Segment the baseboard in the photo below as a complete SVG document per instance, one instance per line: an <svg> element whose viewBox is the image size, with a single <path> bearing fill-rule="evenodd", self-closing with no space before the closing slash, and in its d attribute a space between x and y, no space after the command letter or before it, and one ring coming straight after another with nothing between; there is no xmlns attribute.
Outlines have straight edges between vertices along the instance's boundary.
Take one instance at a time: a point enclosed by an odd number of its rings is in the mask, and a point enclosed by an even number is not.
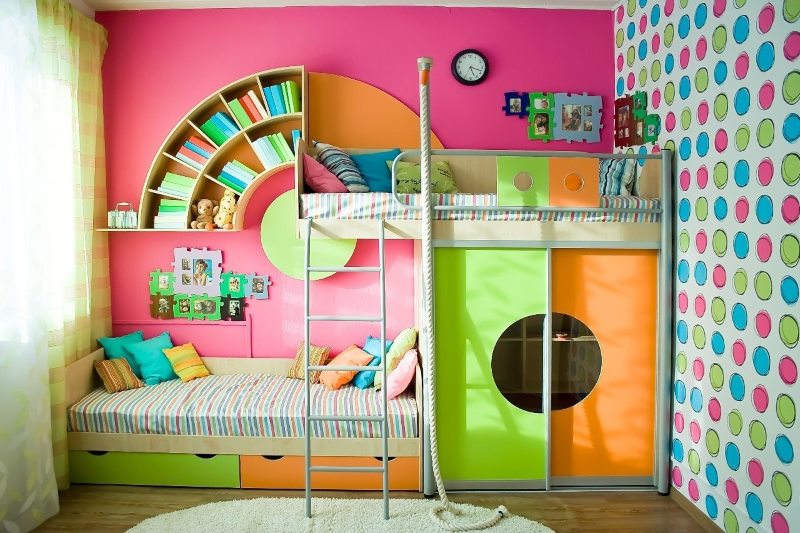
<svg viewBox="0 0 800 533"><path fill-rule="evenodd" d="M669 497L694 519L695 521L709 533L718 533L723 531L714 521L675 488L671 486L670 490Z"/></svg>

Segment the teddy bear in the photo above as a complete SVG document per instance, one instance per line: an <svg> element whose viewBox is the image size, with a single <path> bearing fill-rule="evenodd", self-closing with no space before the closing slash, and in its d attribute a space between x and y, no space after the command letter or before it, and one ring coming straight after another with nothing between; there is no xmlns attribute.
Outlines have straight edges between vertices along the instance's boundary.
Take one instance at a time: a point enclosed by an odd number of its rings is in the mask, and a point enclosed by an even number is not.
<svg viewBox="0 0 800 533"><path fill-rule="evenodd" d="M229 230L233 228L233 216L237 206L235 197L233 191L229 190L225 190L219 204L219 208L214 217L213 220L216 226L223 229Z"/></svg>
<svg viewBox="0 0 800 533"><path fill-rule="evenodd" d="M216 201L208 199L200 199L196 204L192 206L192 210L195 216L195 220L191 222L191 227L194 229L213 229L213 224L214 216L219 212L219 206Z"/></svg>

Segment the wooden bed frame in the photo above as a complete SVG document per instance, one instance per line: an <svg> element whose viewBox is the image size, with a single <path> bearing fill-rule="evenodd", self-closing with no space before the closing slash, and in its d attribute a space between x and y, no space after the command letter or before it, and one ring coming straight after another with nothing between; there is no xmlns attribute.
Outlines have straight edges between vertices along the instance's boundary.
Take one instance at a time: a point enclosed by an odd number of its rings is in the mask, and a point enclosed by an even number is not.
<svg viewBox="0 0 800 533"><path fill-rule="evenodd" d="M625 242L637 247L657 248L661 238L661 223L620 222L525 221L433 220L433 239L441 241L536 241L556 243L561 247L574 247L587 242ZM460 190L466 193L496 193L496 179L497 175L495 158L482 155L446 155L433 155L431 161L448 160ZM347 219L315 218L312 225L311 238L346 239L376 239L375 221L371 219ZM638 171L639 196L646 198L660 198L661 160L647 158L644 165ZM303 154L313 154L313 150L301 140L297 144L297 152L295 168L295 200L297 207L297 218L296 222L298 237L304 238L305 221L302 217L301 195L306 191L303 176ZM387 239L421 239L422 225L419 220L386 220L385 225ZM348 154L373 153L381 150L347 149ZM570 152L563 152L562 157L570 157Z"/></svg>
<svg viewBox="0 0 800 533"><path fill-rule="evenodd" d="M68 446L70 450L202 454L258 455L272 456L281 455L299 456L304 455L304 438L164 435L80 432L68 431ZM293 359L202 357L211 374L229 375L234 374L254 374L285 375ZM66 400L69 407L102 385L93 368L93 362L104 359L104 351L99 349L66 367ZM381 440L377 438L315 438L313 442L314 456L344 456L373 457L381 455ZM389 455L393 457L421 457L423 402L421 370L418 366L415 381L415 395L418 411L418 438L389 438Z"/></svg>

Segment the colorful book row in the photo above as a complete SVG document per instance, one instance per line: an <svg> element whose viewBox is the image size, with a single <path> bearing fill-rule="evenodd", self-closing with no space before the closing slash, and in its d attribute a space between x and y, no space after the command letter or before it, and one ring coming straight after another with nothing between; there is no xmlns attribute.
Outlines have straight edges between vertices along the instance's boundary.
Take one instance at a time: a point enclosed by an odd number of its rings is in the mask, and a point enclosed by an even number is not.
<svg viewBox="0 0 800 533"><path fill-rule="evenodd" d="M271 168L286 162L294 161L294 153L281 133L275 133L258 139L253 142L253 146L259 158L266 168Z"/></svg>
<svg viewBox="0 0 800 533"><path fill-rule="evenodd" d="M263 91L265 99L269 111L272 116L299 112L301 111L300 92L299 85L294 81L290 80L264 88Z"/></svg>
<svg viewBox="0 0 800 533"><path fill-rule="evenodd" d="M250 90L247 94L237 99L229 101L228 104L235 117L241 126L245 127L265 119L271 116L269 112L264 106L254 90Z"/></svg>
<svg viewBox="0 0 800 533"><path fill-rule="evenodd" d="M210 119L203 123L200 128L217 146L221 146L225 141L237 133L240 129L233 119L226 113L221 110L213 114Z"/></svg>
<svg viewBox="0 0 800 533"><path fill-rule="evenodd" d="M187 202L181 200L161 199L158 207L158 211L154 219L154 229L184 229L186 226L186 216Z"/></svg>
<svg viewBox="0 0 800 533"><path fill-rule="evenodd" d="M236 192L241 194L244 190L253 180L258 173L237 160L234 159L224 165L217 178L222 183Z"/></svg>
<svg viewBox="0 0 800 533"><path fill-rule="evenodd" d="M215 152L216 148L201 138L193 135L181 146L176 155L177 158L189 166L199 171L204 167L211 155Z"/></svg>
<svg viewBox="0 0 800 533"><path fill-rule="evenodd" d="M195 179L171 172L166 172L161 184L157 189L157 191L169 194L180 198L187 199L191 196L191 192L195 183Z"/></svg>

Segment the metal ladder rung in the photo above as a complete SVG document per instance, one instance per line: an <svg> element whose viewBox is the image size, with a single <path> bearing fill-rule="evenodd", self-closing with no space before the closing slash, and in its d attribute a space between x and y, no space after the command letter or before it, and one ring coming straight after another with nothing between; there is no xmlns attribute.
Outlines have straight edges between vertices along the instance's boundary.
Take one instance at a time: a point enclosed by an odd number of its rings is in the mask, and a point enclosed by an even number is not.
<svg viewBox="0 0 800 533"><path fill-rule="evenodd" d="M337 466L313 466L309 468L311 472L351 472L355 473L384 472L384 467L359 467Z"/></svg>
<svg viewBox="0 0 800 533"><path fill-rule="evenodd" d="M309 272L341 273L370 272L379 272L381 271L380 267L340 267L318 266L311 266L307 268Z"/></svg>
<svg viewBox="0 0 800 533"><path fill-rule="evenodd" d="M343 415L339 416L335 415L311 415L308 420L315 421L350 421L357 422L361 421L368 422L383 422L384 418L383 416L374 415L358 416L351 416Z"/></svg>
<svg viewBox="0 0 800 533"><path fill-rule="evenodd" d="M336 322L340 321L355 322L382 322L384 317L378 316L370 316L338 315L310 315L306 318L310 321L329 321Z"/></svg>
<svg viewBox="0 0 800 533"><path fill-rule="evenodd" d="M383 371L383 365L375 366L360 366L356 365L350 366L341 365L337 366L323 365L316 365L314 366L309 366L308 369L310 371L361 371L366 370L373 371Z"/></svg>

